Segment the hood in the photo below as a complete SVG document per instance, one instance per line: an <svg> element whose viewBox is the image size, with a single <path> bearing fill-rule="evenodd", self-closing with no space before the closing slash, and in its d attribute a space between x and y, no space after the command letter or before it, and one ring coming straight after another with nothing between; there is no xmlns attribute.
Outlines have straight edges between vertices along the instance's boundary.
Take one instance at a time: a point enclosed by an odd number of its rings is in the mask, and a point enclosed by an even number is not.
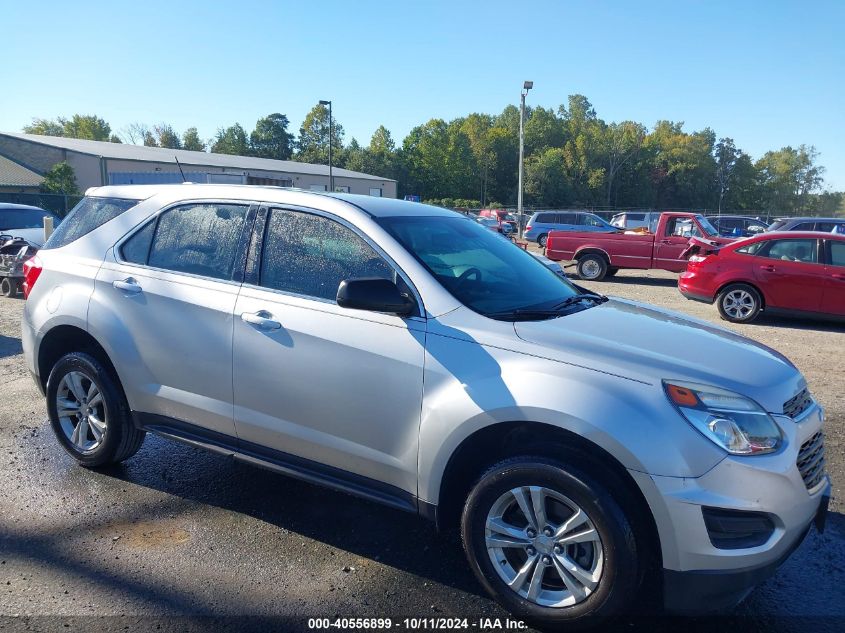
<svg viewBox="0 0 845 633"><path fill-rule="evenodd" d="M19 237L29 242L36 247L41 248L44 242L44 228L16 228L14 229L7 229L0 231L4 235L10 235L13 237Z"/></svg>
<svg viewBox="0 0 845 633"><path fill-rule="evenodd" d="M713 324L642 303L620 299L612 299L606 303L559 318L541 321L516 322L514 326L517 336L526 341L542 346L547 357L613 374L657 384L663 379L677 379L722 387L752 398L772 413L782 413L783 403L806 385L803 376L788 359L775 350Z"/></svg>

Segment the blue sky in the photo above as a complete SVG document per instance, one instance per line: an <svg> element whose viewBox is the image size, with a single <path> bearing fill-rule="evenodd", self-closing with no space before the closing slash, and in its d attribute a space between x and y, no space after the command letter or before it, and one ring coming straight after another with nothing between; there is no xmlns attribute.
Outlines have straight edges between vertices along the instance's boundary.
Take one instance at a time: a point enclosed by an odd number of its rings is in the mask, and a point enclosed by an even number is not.
<svg viewBox="0 0 845 633"><path fill-rule="evenodd" d="M499 113L508 103L517 103L523 79L535 81L528 103L556 107L572 93L586 94L605 121L633 119L652 126L659 118L685 122L688 131L709 126L757 158L766 150L804 143L818 147L828 187L845 191L845 2L739 2L639 2L391 1L302 2L264 1L27 2L0 0L1 60L0 131L18 131L33 118L96 112L119 131L131 122L169 122L179 131L195 125L203 137L211 137L219 126L240 122L249 132L259 117L277 111L288 115L296 131L307 111L320 99L333 99L335 116L350 138L366 143L378 124L386 125L398 143L412 127L434 117L449 119L472 112Z"/></svg>

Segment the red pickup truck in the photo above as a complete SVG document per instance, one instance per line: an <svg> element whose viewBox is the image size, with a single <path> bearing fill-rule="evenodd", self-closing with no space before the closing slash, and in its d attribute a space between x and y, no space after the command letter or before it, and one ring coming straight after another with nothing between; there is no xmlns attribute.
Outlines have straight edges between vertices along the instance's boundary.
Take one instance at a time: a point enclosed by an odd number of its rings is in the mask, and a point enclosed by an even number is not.
<svg viewBox="0 0 845 633"><path fill-rule="evenodd" d="M731 238L722 237L706 218L699 214L687 213L663 212L659 217L656 224L647 232L621 231L614 233L576 232L553 231L548 234L545 257L555 261L577 261L577 274L582 279L596 281L615 274L619 269L662 269L674 272L680 272L686 269L689 242L691 238L698 238L716 246L732 242Z"/></svg>

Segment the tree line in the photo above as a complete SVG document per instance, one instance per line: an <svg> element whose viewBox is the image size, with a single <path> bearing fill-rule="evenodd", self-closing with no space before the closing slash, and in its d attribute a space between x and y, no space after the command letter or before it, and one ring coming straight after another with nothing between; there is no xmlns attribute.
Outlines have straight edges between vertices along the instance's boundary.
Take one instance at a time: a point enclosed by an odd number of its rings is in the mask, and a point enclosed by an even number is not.
<svg viewBox="0 0 845 633"><path fill-rule="evenodd" d="M635 121L605 122L584 95L573 95L559 108L527 107L525 115L525 205L531 207L648 208L660 209L691 208L727 211L753 211L781 214L842 212L845 194L826 190L818 152L811 144L768 151L755 160L729 137L718 137L711 128L687 132L683 123L663 120L650 127ZM331 141L334 165L398 180L400 196L409 194L444 203L459 202L467 206L514 206L516 201L518 154L519 109L511 104L497 115L474 113L451 120L434 119L413 128L398 146L385 126L379 126L366 146L353 139L346 144L343 126L334 119L329 140L328 109L318 104L307 114L296 136L291 131L288 116L276 112L258 120L250 133L238 123L220 128L212 139L202 140L194 126L179 134L168 124L132 124L116 135L106 121L92 114L52 120L34 119L24 132L326 164Z"/></svg>

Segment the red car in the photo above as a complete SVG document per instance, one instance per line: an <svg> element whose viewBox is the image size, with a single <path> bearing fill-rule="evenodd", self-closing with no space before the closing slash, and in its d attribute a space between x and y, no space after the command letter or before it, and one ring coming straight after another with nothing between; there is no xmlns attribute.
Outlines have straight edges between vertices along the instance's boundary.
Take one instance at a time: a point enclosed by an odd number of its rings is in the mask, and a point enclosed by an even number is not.
<svg viewBox="0 0 845 633"><path fill-rule="evenodd" d="M828 233L791 231L787 232L768 232L730 244L708 254L690 256L686 272L682 273L679 280L679 290L686 298L716 304L722 318L735 323L746 323L755 319L761 311L830 318L845 319L845 235Z"/></svg>

